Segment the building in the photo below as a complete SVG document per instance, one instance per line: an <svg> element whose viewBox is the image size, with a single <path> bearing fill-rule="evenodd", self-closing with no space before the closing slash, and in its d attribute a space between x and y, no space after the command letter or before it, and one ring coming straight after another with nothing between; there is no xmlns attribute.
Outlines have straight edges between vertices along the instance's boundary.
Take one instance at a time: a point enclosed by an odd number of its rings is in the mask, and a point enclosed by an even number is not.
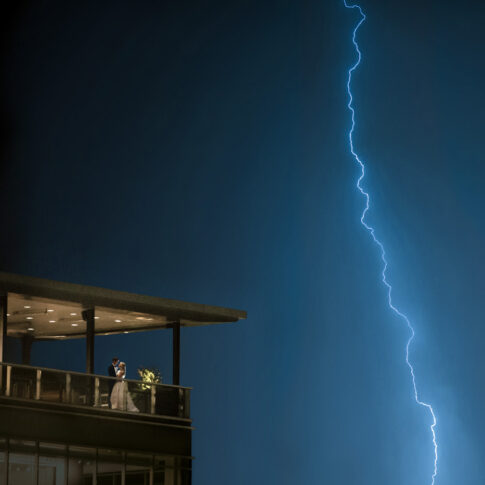
<svg viewBox="0 0 485 485"><path fill-rule="evenodd" d="M190 388L180 386L180 328L238 321L247 317L245 312L225 308L145 296L0 272L0 485L187 485L191 483L192 455L191 445L192 423L190 412ZM94 374L95 335L153 331L158 328L173 332L173 385L147 383L139 380L125 380L125 386L138 411L128 411L126 406L110 410L110 389L117 379ZM45 340L63 340L83 337L86 342L86 373L34 367L30 361L31 346ZM22 341L22 364L4 361L5 349L13 337Z"/></svg>

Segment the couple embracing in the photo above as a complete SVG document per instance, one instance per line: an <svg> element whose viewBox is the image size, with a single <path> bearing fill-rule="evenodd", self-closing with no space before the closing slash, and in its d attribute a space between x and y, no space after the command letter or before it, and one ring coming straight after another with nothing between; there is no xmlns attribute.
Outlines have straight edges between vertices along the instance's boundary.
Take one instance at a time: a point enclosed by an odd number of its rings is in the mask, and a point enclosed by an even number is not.
<svg viewBox="0 0 485 485"><path fill-rule="evenodd" d="M108 375L116 378L116 381L109 379L109 405L111 409L115 409L134 412L139 412L139 409L134 404L130 394L128 391L128 386L124 379L126 376L126 364L119 361L118 357L113 357L112 363L108 368Z"/></svg>

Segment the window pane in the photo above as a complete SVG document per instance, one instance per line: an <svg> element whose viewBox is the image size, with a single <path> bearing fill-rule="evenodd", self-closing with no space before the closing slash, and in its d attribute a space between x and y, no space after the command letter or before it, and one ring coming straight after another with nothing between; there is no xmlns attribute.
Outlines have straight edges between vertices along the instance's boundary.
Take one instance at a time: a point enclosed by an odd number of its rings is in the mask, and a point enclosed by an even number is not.
<svg viewBox="0 0 485 485"><path fill-rule="evenodd" d="M39 456L39 485L65 485L65 477L66 465L65 458L61 457L43 456Z"/></svg>
<svg viewBox="0 0 485 485"><path fill-rule="evenodd" d="M6 464L5 462L6 456L5 452L0 452L0 483L6 483Z"/></svg>
<svg viewBox="0 0 485 485"><path fill-rule="evenodd" d="M93 482L93 476L95 469L95 461L91 459L75 458L70 458L68 467L68 485L91 485Z"/></svg>
<svg viewBox="0 0 485 485"><path fill-rule="evenodd" d="M125 478L125 485L149 485L149 469L141 467L133 466L127 466Z"/></svg>
<svg viewBox="0 0 485 485"><path fill-rule="evenodd" d="M35 459L34 455L21 454L17 453L9 453L9 472L8 485L35 485Z"/></svg>
<svg viewBox="0 0 485 485"><path fill-rule="evenodd" d="M121 485L122 464L123 458L122 454L118 452L107 450L102 450L98 450L97 484L98 485Z"/></svg>

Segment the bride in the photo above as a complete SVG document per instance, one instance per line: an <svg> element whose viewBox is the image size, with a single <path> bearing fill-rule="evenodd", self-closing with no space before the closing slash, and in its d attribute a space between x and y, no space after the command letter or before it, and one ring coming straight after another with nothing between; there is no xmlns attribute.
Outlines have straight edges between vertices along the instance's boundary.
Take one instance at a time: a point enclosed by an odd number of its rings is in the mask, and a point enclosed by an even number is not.
<svg viewBox="0 0 485 485"><path fill-rule="evenodd" d="M125 410L133 412L139 412L139 410L134 404L130 394L128 391L128 385L125 380L126 372L126 364L123 362L119 362L119 369L116 374L117 378L117 381L113 387L110 399L112 409L117 409L125 411Z"/></svg>

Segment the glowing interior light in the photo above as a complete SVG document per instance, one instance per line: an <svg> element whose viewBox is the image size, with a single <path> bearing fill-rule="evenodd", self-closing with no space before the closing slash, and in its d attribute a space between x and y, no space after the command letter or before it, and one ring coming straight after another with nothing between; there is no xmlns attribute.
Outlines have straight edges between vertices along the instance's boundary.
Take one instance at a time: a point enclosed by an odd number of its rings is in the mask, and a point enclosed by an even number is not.
<svg viewBox="0 0 485 485"><path fill-rule="evenodd" d="M121 323L123 321L119 319L115 319L116 324L117 323Z"/></svg>
<svg viewBox="0 0 485 485"><path fill-rule="evenodd" d="M30 327L26 330L30 331L34 331L34 328L32 327Z"/></svg>
<svg viewBox="0 0 485 485"><path fill-rule="evenodd" d="M52 313L50 312L54 312L54 309L47 309L47 312Z"/></svg>
<svg viewBox="0 0 485 485"><path fill-rule="evenodd" d="M32 306L26 305L24 305L24 309L30 309L31 307Z"/></svg>
<svg viewBox="0 0 485 485"><path fill-rule="evenodd" d="M27 320L33 320L33 317L29 316L30 317L26 317Z"/></svg>
<svg viewBox="0 0 485 485"><path fill-rule="evenodd" d="M56 320L49 320L49 323L56 323Z"/></svg>
<svg viewBox="0 0 485 485"><path fill-rule="evenodd" d="M70 316L77 316L77 313L72 312L71 311Z"/></svg>
<svg viewBox="0 0 485 485"><path fill-rule="evenodd" d="M74 327L76 327L80 325L77 323L74 323L70 324Z"/></svg>

